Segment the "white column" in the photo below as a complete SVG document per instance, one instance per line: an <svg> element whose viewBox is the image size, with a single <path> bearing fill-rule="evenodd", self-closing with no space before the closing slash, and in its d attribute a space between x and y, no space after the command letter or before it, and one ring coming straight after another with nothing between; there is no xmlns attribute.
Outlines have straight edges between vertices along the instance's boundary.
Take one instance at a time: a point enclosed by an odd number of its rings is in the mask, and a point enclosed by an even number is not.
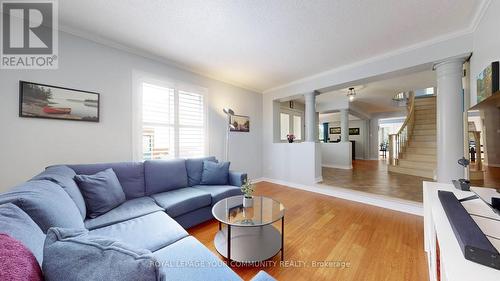
<svg viewBox="0 0 500 281"><path fill-rule="evenodd" d="M341 126L341 141L344 142L348 142L349 140L349 116L348 109L342 109L340 110Z"/></svg>
<svg viewBox="0 0 500 281"><path fill-rule="evenodd" d="M462 83L463 67L464 59L452 59L436 64L434 68L437 74L437 182L449 183L454 179L464 178L464 169L456 162L464 156L464 150L462 96L462 92L463 88Z"/></svg>
<svg viewBox="0 0 500 281"><path fill-rule="evenodd" d="M311 93L304 94L305 100L305 141L308 142L316 142L317 137L316 137L315 133L317 125L316 122L316 108L315 104L316 96L316 92L309 92Z"/></svg>

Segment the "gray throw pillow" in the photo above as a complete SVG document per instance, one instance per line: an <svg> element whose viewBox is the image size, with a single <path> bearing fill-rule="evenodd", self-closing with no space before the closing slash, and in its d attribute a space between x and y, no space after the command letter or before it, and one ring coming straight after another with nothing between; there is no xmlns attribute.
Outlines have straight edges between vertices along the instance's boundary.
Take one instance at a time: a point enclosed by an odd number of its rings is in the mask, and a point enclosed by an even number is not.
<svg viewBox="0 0 500 281"><path fill-rule="evenodd" d="M87 216L91 218L95 218L105 213L118 206L122 203L126 201L125 195L121 185L114 171L110 168L92 175L76 175L75 179L85 200L87 211Z"/></svg>
<svg viewBox="0 0 500 281"><path fill-rule="evenodd" d="M123 243L104 237L89 235L88 230L80 230L56 228L52 228L48 231L44 246L42 270L46 281L51 281L70 280L75 281L98 280L109 280L132 281L140 280L145 281L153 281L166 280L158 271L157 262L152 256L150 251L134 249Z"/></svg>
<svg viewBox="0 0 500 281"><path fill-rule="evenodd" d="M218 163L211 161L203 161L203 169L202 176L200 184L203 185L228 185L228 179L230 162L222 162Z"/></svg>

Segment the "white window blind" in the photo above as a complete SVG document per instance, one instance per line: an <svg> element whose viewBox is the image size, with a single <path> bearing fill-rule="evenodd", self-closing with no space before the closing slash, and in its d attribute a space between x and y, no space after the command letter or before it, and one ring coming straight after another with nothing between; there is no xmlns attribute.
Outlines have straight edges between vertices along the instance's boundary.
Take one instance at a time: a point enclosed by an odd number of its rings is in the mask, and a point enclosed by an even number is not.
<svg viewBox="0 0 500 281"><path fill-rule="evenodd" d="M203 156L205 149L205 136L204 127L205 121L204 102L203 95L191 92L183 91L179 91L178 97L179 103L179 156L186 158Z"/></svg>
<svg viewBox="0 0 500 281"><path fill-rule="evenodd" d="M186 91L180 90L174 87L166 87L143 82L142 87L142 153L143 159L154 159L183 158L204 156L206 143L205 134L205 113L204 94L191 91Z"/></svg>

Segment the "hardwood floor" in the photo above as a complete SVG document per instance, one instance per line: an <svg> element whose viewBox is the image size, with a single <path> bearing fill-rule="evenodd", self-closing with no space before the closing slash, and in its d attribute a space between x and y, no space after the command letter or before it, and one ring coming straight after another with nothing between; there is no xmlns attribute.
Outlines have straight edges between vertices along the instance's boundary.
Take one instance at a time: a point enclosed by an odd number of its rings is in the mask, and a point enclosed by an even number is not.
<svg viewBox="0 0 500 281"><path fill-rule="evenodd" d="M487 187L500 189L500 167L486 166L483 167L484 171L484 179L482 180L472 180L470 184L474 186Z"/></svg>
<svg viewBox="0 0 500 281"><path fill-rule="evenodd" d="M245 280L249 280L262 268L279 280L334 280L341 281L356 280L371 281L380 280L393 281L411 280L426 281L428 277L423 241L423 218L417 216L300 190L265 182L257 183L256 194L271 197L283 203L286 207L285 222L285 264L280 264L279 254L270 260L268 266L256 267L232 267ZM218 223L214 220L187 230L218 256L214 247L213 239L218 229ZM318 266L318 262L331 262L327 265Z"/></svg>
<svg viewBox="0 0 500 281"><path fill-rule="evenodd" d="M433 181L432 179L402 174L388 172L386 162L374 160L353 160L353 170L327 168L323 168L322 172L323 180L322 184L345 188L381 195L419 202L423 202L422 181Z"/></svg>

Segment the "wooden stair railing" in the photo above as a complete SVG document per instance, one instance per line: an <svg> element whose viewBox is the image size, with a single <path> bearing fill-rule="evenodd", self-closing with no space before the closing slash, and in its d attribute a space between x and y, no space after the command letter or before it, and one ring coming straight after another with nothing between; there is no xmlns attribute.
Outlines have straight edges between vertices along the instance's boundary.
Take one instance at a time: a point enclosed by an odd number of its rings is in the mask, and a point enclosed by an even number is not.
<svg viewBox="0 0 500 281"><path fill-rule="evenodd" d="M398 165L399 158L409 145L409 141L412 134L415 121L415 96L414 92L409 92L408 103L407 102L408 113L404 123L396 134L390 134L389 137L389 148L388 146L389 154L388 165L394 166Z"/></svg>

